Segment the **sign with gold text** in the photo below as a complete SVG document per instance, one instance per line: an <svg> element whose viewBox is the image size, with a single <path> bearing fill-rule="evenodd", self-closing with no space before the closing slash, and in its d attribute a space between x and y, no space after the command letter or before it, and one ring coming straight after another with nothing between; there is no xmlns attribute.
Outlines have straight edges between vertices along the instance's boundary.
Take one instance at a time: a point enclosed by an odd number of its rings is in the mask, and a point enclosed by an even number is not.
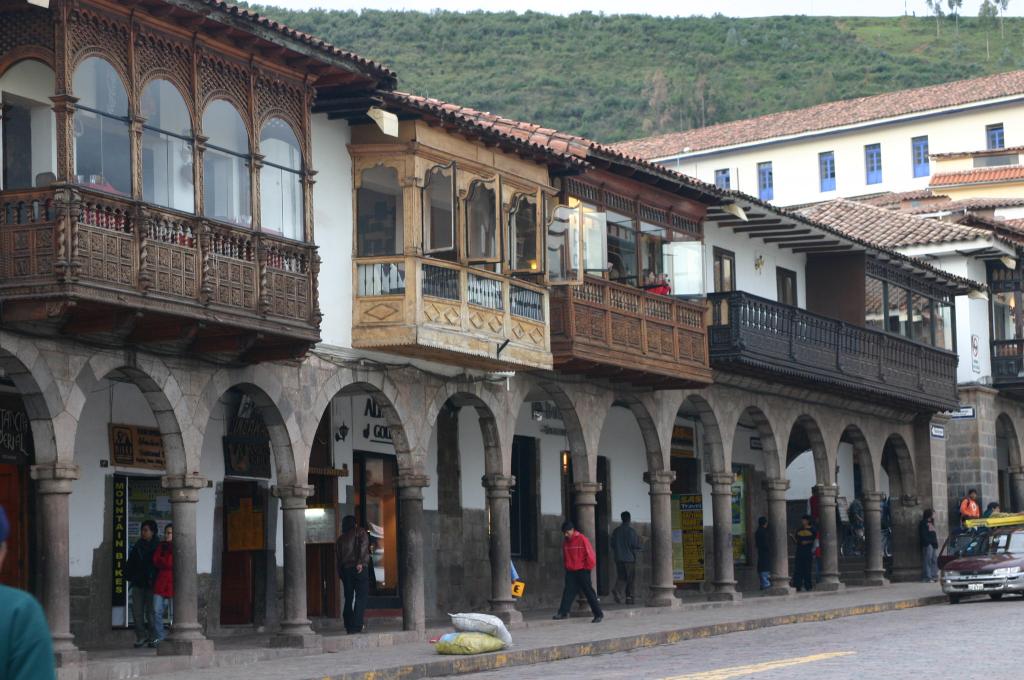
<svg viewBox="0 0 1024 680"><path fill-rule="evenodd" d="M165 456L161 433L158 429L132 425L108 423L110 453L112 464L116 467L131 467L161 470L165 469Z"/></svg>

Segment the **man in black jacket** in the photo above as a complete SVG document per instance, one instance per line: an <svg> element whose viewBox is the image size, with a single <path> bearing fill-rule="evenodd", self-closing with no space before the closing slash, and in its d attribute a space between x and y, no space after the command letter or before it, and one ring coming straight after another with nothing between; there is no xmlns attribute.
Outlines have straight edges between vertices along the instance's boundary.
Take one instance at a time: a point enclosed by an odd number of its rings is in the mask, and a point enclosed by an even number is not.
<svg viewBox="0 0 1024 680"><path fill-rule="evenodd" d="M762 516L758 520L758 527L755 533L755 543L757 551L757 571L759 576L760 586L760 590L768 590L771 586L772 550L770 533L768 527L768 519Z"/></svg>
<svg viewBox="0 0 1024 680"><path fill-rule="evenodd" d="M142 524L140 532L141 536L131 549L126 566L126 577L131 586L132 611L134 620L135 639L134 648L142 647L155 637L154 630L153 587L154 571L152 563L152 556L158 544L156 539L157 525L154 520L145 520Z"/></svg>
<svg viewBox="0 0 1024 680"><path fill-rule="evenodd" d="M922 551L922 582L936 582L938 577L937 555L938 547L937 534L934 523L934 510L929 508L924 511L923 516L919 524L919 538Z"/></svg>

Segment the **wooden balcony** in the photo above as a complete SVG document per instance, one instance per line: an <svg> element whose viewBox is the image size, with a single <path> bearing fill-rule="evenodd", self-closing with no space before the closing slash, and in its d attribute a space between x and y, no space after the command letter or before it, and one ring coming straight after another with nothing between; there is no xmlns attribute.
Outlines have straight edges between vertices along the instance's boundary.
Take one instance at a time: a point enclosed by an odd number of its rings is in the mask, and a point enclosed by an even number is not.
<svg viewBox="0 0 1024 680"><path fill-rule="evenodd" d="M518 368L550 369L552 365L548 327L548 295L544 288L472 267L437 259L413 256L357 258L354 275L353 346L487 370L514 370Z"/></svg>
<svg viewBox="0 0 1024 680"><path fill-rule="evenodd" d="M1011 393L1017 396L1024 396L1024 340L1016 339L1012 340L994 340L991 344L992 379L994 387L1002 391Z"/></svg>
<svg viewBox="0 0 1024 680"><path fill-rule="evenodd" d="M319 339L319 313L316 294L317 255L315 247L109 195L69 186L56 186L50 189L0 193L0 295L3 325L39 334L72 336L110 346L133 345L164 353L192 355L227 364L300 357Z"/></svg>
<svg viewBox="0 0 1024 680"><path fill-rule="evenodd" d="M850 396L919 411L945 411L957 408L957 354L907 340L899 337L810 313L804 310L741 292L708 295L711 308L709 339L712 368L716 370L758 375L770 380L831 391L843 396Z"/></svg>
<svg viewBox="0 0 1024 680"><path fill-rule="evenodd" d="M636 288L588 276L580 287L558 287L552 291L552 346L556 370L568 373L581 373L639 385L666 387L704 386L711 383L711 371L708 362L704 304L649 293Z"/></svg>

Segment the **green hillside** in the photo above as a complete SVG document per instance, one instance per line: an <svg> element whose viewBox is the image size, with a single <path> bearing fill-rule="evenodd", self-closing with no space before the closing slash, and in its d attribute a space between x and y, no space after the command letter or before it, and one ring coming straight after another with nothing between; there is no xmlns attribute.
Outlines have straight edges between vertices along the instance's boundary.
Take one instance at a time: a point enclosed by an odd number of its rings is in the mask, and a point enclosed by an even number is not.
<svg viewBox="0 0 1024 680"><path fill-rule="evenodd" d="M866 18L779 17L758 19L608 16L585 13L565 17L533 13L507 13L287 11L255 6L258 11L396 69L401 89L563 129L608 142L725 121L846 98L1024 68L1024 20L1007 18L1003 33L997 20L987 24L975 17L961 17L957 37L952 17L941 20L938 37L934 17Z"/></svg>

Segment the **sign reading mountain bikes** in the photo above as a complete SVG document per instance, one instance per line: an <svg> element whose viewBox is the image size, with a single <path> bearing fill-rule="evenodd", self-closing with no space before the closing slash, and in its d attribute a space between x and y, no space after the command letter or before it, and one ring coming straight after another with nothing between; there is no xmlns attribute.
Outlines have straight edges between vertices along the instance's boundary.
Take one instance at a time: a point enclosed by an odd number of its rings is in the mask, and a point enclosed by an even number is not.
<svg viewBox="0 0 1024 680"><path fill-rule="evenodd" d="M164 470L165 466L165 455L161 433L158 429L121 424L110 423L108 427L111 460L114 467L131 467Z"/></svg>
<svg viewBox="0 0 1024 680"><path fill-rule="evenodd" d="M32 442L30 421L20 399L17 395L0 395L0 464L24 465L30 462L32 455Z"/></svg>
<svg viewBox="0 0 1024 680"><path fill-rule="evenodd" d="M251 398L243 394L235 415L231 420L228 434L223 437L225 476L234 476L271 479L271 455L269 431Z"/></svg>

